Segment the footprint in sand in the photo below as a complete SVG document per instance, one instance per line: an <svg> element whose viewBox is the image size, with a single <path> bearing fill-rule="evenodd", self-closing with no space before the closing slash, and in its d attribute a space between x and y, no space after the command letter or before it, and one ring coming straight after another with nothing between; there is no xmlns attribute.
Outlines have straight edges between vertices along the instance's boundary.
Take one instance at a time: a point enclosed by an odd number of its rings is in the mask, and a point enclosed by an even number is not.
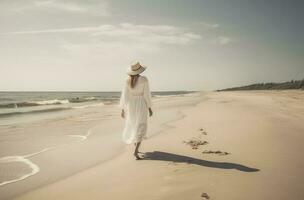
<svg viewBox="0 0 304 200"><path fill-rule="evenodd" d="M211 154L224 155L228 155L231 153L219 151L209 151L211 150L208 151L206 150L201 153L206 154Z"/></svg>
<svg viewBox="0 0 304 200"><path fill-rule="evenodd" d="M199 147L199 146L208 144L208 142L206 141L202 141L198 139L192 139L188 141L182 141L193 148L191 149L198 149Z"/></svg>
<svg viewBox="0 0 304 200"><path fill-rule="evenodd" d="M202 193L201 197L204 199L210 199L209 195L206 193Z"/></svg>
<svg viewBox="0 0 304 200"><path fill-rule="evenodd" d="M207 135L207 132L202 128L201 128L198 130L202 133L200 134Z"/></svg>
<svg viewBox="0 0 304 200"><path fill-rule="evenodd" d="M168 165L177 165L177 163L173 161L174 162L169 162Z"/></svg>

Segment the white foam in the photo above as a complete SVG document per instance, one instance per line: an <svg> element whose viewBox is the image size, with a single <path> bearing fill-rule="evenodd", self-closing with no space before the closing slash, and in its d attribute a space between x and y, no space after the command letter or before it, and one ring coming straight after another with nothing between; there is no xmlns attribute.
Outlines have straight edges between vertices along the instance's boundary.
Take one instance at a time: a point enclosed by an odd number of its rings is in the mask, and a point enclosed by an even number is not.
<svg viewBox="0 0 304 200"><path fill-rule="evenodd" d="M73 108L82 109L90 107L103 106L104 106L104 103L98 103L96 104L92 104L80 106L75 106L71 108Z"/></svg>
<svg viewBox="0 0 304 200"><path fill-rule="evenodd" d="M83 99L90 100L95 100L97 98L93 97L87 97Z"/></svg>
<svg viewBox="0 0 304 200"><path fill-rule="evenodd" d="M21 156L7 156L9 157L4 157L0 159L0 163L20 162L21 162L25 164L31 168L31 172L28 173L23 175L20 177L12 180L1 182L0 185L1 186L11 183L19 181L27 178L34 175L40 171L40 170L39 166L34 163L30 160L25 157Z"/></svg>
<svg viewBox="0 0 304 200"><path fill-rule="evenodd" d="M71 137L80 138L81 140L82 141L87 139L87 137L83 135L69 135L69 137Z"/></svg>
<svg viewBox="0 0 304 200"><path fill-rule="evenodd" d="M6 181L0 183L0 186L4 186L4 185L12 183L23 180L38 173L40 170L39 166L32 162L29 158L35 156L39 154L55 148L56 147L48 147L50 148L45 148L40 151L29 154L28 154L21 156L8 156L0 158L0 163L7 163L16 162L20 162L27 165L31 170L32 171L28 173L23 175L18 178ZM68 135L71 137L75 137L80 138L80 142L81 142L87 139L91 134L91 129L89 129L85 135Z"/></svg>
<svg viewBox="0 0 304 200"><path fill-rule="evenodd" d="M31 170L32 171L28 173L21 176L21 177L7 181L1 182L0 185L1 186L11 183L12 183L25 179L38 173L40 170L39 166L34 163L29 159L28 158L44 152L49 150L53 148L54 147L49 147L51 148L46 148L40 151L29 154L22 156L9 156L0 158L0 163L7 163L16 162L20 162L27 165Z"/></svg>
<svg viewBox="0 0 304 200"><path fill-rule="evenodd" d="M51 147L47 148L44 148L43 150L36 152L35 152L31 154L24 155L23 157L27 157L26 158L34 156L49 150L53 149L55 147Z"/></svg>
<svg viewBox="0 0 304 200"><path fill-rule="evenodd" d="M89 135L90 137L91 131L90 130L92 129L88 130L86 134L84 135L68 135L69 137L73 137L80 138L80 141L84 141L84 140L88 139Z"/></svg>
<svg viewBox="0 0 304 200"><path fill-rule="evenodd" d="M70 103L69 100L65 99L64 100L52 99L54 100L49 100L39 101L33 102L35 103L43 105L47 105L58 104L66 104Z"/></svg>

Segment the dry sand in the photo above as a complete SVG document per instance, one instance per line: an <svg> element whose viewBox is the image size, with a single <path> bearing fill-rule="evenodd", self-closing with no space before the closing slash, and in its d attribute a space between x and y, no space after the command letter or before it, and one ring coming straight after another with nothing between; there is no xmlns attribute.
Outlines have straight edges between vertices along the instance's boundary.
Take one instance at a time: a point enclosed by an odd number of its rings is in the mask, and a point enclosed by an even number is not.
<svg viewBox="0 0 304 200"><path fill-rule="evenodd" d="M130 199L134 200L139 199L173 199L190 200L194 199L245 200L257 199L262 200L281 199L304 200L304 162L303 158L304 146L304 93L300 91L252 91L250 92L212 92L201 96L200 103L195 103L188 98L182 106L170 107L183 115L181 119L163 124L162 132L143 142L141 151L146 153L144 160L137 161L132 156L134 146L130 145L120 154L112 159L55 182L26 193L15 198L19 200L49 200L62 199L71 200ZM168 100L167 102L159 105L155 108L155 118L157 118L157 112L163 108L174 104ZM92 154L99 153L92 150ZM186 105L187 101L191 102Z"/></svg>

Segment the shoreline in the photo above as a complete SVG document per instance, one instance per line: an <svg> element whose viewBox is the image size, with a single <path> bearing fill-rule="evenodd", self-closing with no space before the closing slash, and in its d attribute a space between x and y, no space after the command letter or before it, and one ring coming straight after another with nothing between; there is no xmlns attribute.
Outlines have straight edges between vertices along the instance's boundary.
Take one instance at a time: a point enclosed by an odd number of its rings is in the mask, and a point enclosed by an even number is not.
<svg viewBox="0 0 304 200"><path fill-rule="evenodd" d="M248 93L243 92L207 93L199 100L194 97L184 98L182 106L173 107L179 102L169 101L164 101L159 104L159 112L164 109L181 110L185 116L178 120L165 122L168 127L164 127L160 134L154 135L144 142L141 151L146 153L146 159L137 161L132 157L133 145L127 145L119 155L101 164L97 164L73 175L18 196L13 199L20 200L86 199L186 199L229 199L233 200L254 199L288 199L300 200L304 197L302 180L304 163L299 157L304 149L302 144L304 127L302 123L304 116L304 94L292 91L286 92L252 92ZM158 120L162 121L168 115L160 115ZM159 124L152 121L152 127ZM198 102L195 106L192 102Z"/></svg>
<svg viewBox="0 0 304 200"><path fill-rule="evenodd" d="M116 140L115 143L119 143L115 151L116 153L111 154L102 160L98 159L92 163L94 165L88 165L72 173L63 173L64 176L60 176L57 178L51 180L40 182L38 186L37 183L40 180L36 177L32 178L37 180L31 182L36 184L36 186L30 187L26 190L24 190L24 186L21 185L25 184L31 181L26 179L27 177L17 180L21 182L16 182L16 184L12 183L13 184L4 185L4 187L0 187L0 193L4 194L0 199L4 199L9 199L14 196L18 196L25 192L31 191L60 180L81 172L82 171L111 160L118 156L125 151L125 146L120 143L120 134L115 133L115 137L111 137L110 144L114 140ZM43 168L45 168L45 164L48 160L42 159L47 157L47 155L54 155L53 151L60 153L64 152L66 148L70 148L69 145L77 146L77 143L86 142L82 140L87 136L80 134L67 134L71 139L74 138L78 140L73 143L69 142L65 144L64 143L58 146L45 148L51 151L46 153L43 149L44 155L40 155L41 158L37 157L37 158L34 157L30 159L30 163L39 163L36 165L38 169L34 174L31 172L27 173L36 176L40 170L39 167L42 163L42 172L44 171ZM122 119L121 120L118 114L115 118L106 119L106 121L102 121L102 124L110 122L110 124L104 127L98 127L99 125L91 127L88 131L93 130L89 137L85 138L90 140L93 139L94 141L95 134L99 135L98 138L109 137L110 133L100 135L100 131L102 132L106 131L115 132L120 131L120 128ZM175 111L170 109L163 109L166 111L162 112L165 116L159 116L163 119L168 119L163 122L158 120L160 122L154 122L153 128L153 134L150 133L149 137L153 137L156 135L160 134L165 130L169 128L164 124L181 119L182 117L175 113ZM171 99L172 100L176 99L182 102L184 97L178 96L169 96L167 97L163 97L160 99L156 99L156 106L157 106L167 99ZM118 106L112 105L107 107L108 108L115 113L119 113L115 110L119 110ZM19 185L20 191L24 191L18 194L18 189L13 189L15 185ZM2 193L6 190L6 186L8 186L7 188L11 188L10 193ZM117 123L120 124L119 128L114 128ZM90 149L90 147L84 144L82 146ZM46 176L41 174L37 176ZM64 172L68 169L63 169ZM66 119L62 120L66 122ZM21 155L16 157L22 157ZM106 147L102 149L107 149ZM5 156L4 159L8 156ZM12 194L16 193L16 195ZM3 196L7 196L6 198ZM92 117L89 118L92 119ZM41 152L41 150L38 151Z"/></svg>

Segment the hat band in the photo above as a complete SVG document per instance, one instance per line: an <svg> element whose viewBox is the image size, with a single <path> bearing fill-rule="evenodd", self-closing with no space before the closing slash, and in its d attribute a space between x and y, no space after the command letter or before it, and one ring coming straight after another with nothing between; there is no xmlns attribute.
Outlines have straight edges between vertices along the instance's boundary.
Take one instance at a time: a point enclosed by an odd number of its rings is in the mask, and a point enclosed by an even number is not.
<svg viewBox="0 0 304 200"><path fill-rule="evenodd" d="M141 65L139 65L136 69L132 69L132 71L136 71L141 68Z"/></svg>

